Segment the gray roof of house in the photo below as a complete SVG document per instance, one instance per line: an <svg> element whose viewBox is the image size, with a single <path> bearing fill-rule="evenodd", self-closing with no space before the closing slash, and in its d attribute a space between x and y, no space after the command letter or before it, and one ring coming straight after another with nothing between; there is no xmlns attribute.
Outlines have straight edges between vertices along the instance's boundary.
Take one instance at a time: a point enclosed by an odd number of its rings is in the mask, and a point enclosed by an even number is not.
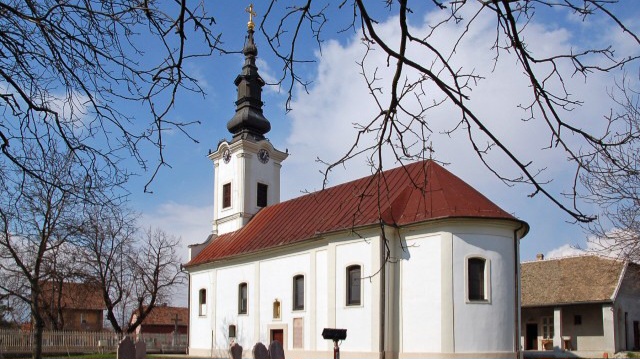
<svg viewBox="0 0 640 359"><path fill-rule="evenodd" d="M521 302L523 307L546 306L568 304L603 302L610 302L614 300L620 279L624 272L625 262L609 258L593 255L568 257L521 263Z"/></svg>

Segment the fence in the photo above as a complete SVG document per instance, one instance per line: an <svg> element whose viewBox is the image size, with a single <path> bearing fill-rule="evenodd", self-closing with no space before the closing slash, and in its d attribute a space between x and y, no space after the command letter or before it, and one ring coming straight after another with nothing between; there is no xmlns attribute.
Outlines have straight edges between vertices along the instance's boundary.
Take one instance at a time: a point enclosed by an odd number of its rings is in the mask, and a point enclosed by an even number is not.
<svg viewBox="0 0 640 359"><path fill-rule="evenodd" d="M173 333L159 334L153 334L145 333L140 335L140 339L144 341L146 345L147 352L161 352L186 353L187 341L187 334L178 334L175 338Z"/></svg>
<svg viewBox="0 0 640 359"><path fill-rule="evenodd" d="M45 331L43 334L43 353L92 353L108 351L116 351L117 345L119 341L117 334L110 332L88 332L66 331ZM29 331L11 330L0 330L0 353L24 353L32 351L34 342L34 333Z"/></svg>

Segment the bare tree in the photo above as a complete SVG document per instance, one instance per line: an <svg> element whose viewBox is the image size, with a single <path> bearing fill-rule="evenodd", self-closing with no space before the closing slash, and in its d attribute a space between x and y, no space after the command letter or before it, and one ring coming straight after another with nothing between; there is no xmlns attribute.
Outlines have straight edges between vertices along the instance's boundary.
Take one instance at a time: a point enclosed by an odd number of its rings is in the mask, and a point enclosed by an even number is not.
<svg viewBox="0 0 640 359"><path fill-rule="evenodd" d="M122 207L92 209L86 222L82 225L77 257L82 262L87 280L97 284L100 289L107 311L107 318L116 332L123 334L133 332L142 322L157 304L168 301L176 287L183 283L185 278L180 265L180 259L177 253L179 239L168 235L160 229L149 229L141 233L136 226L135 218L131 212L123 211ZM128 322L135 311L138 315L133 323Z"/></svg>
<svg viewBox="0 0 640 359"><path fill-rule="evenodd" d="M613 153L631 140L630 134L618 134L610 118L602 118L604 131L582 126L571 120L571 111L582 104L582 100L574 95L568 79L579 76L585 80L595 74L638 67L640 40L632 27L625 23L625 6L633 6L630 1L604 0L557 1L551 0L433 0L429 2L398 0L367 2L360 0L346 0L335 3L318 0L301 0L290 3L284 8L279 2L271 0L258 26L282 64L283 71L278 84L288 89L290 102L295 84L305 88L310 84L300 75L302 64L312 60L296 50L305 42L312 38L321 50L328 19L337 12L346 12L350 19L341 30L357 32L368 50L360 63L377 116L357 121L358 134L349 150L335 162L326 162L325 180L332 169L360 155L366 155L376 173L383 169L383 151L391 151L395 160L402 162L433 157L430 139L433 134L431 126L438 115L435 109L444 105L453 106L454 110L449 116L451 123L442 135L463 131L481 162L507 185L522 184L531 189L530 196L543 195L578 222L589 222L595 219L594 213L584 213L578 204L580 187L576 178L592 169L584 164L584 158L598 154ZM515 62L528 83L530 95L517 104L524 114L512 121L533 121L541 123L546 131L548 147L561 150L568 160L576 179L567 198L563 194L550 190L548 180L540 176L548 164L535 162L519 154L489 126L491 119L475 111L470 105L475 84L485 77L472 69L456 66L459 48L478 24L487 19L493 24L495 41L486 51L493 53L494 65L501 61ZM617 49L611 44L600 47L571 48L564 52L550 54L534 51L525 34L528 25L550 10L557 16L574 16L580 21L612 24L626 37L630 47ZM426 7L440 13L424 34L409 25L413 15L412 7ZM388 75L364 65L372 52L384 53L387 58ZM381 19L392 19L400 30L399 38L384 37ZM458 34L443 47L435 40L449 27L457 28ZM496 155L511 165L508 173L497 167L491 158ZM376 137L369 143L371 133Z"/></svg>
<svg viewBox="0 0 640 359"><path fill-rule="evenodd" d="M611 123L619 124L619 127L627 129L615 135L616 138L625 137L624 146L618 146L607 151L596 151L582 160L589 171L581 175L581 181L588 191L585 195L587 200L597 205L602 211L598 219L585 227L591 235L591 243L590 250L601 252L607 255L613 255L640 263L640 153L640 92L638 88L633 86L628 78L624 78L613 89L610 96L620 105L609 117Z"/></svg>
<svg viewBox="0 0 640 359"><path fill-rule="evenodd" d="M74 240L76 234L74 229L72 227L63 229L73 234L70 238L59 246L52 248L52 250L47 252L43 258L42 272L46 274L40 284L40 310L46 322L47 327L54 330L65 330L67 325L65 311L73 308L69 308L69 306L76 306L75 308L84 308L81 303L86 303L88 297L84 290L91 289L91 286L86 286L83 268L74 256L75 251L74 249L75 245ZM82 290L78 290L71 285L77 283L82 285ZM81 217L77 216L77 222Z"/></svg>
<svg viewBox="0 0 640 359"><path fill-rule="evenodd" d="M80 173L72 160L73 156L56 152L54 147L47 149L46 158L39 158L38 172L45 181L17 173L5 177L0 200L0 264L0 290L7 295L24 303L29 309L34 329L34 339L33 358L40 358L42 353L42 337L46 316L44 310L43 284L51 279L51 259L55 251L69 241L73 235L78 213L82 213L85 196L85 173ZM34 161L37 155L29 151Z"/></svg>
<svg viewBox="0 0 640 359"><path fill-rule="evenodd" d="M151 170L151 180L165 163L163 155L163 134L169 129L187 134L186 128L192 123L172 120L167 115L175 103L175 97L181 91L203 93L196 80L185 71L186 63L192 58L209 55L219 49L219 39L210 31L215 19L206 14L203 3L192 4L179 0L166 2L109 0L101 1L9 0L0 3L0 28L7 30L0 32L0 107L4 118L0 126L0 166L46 182L49 178L28 160L28 151L39 151L34 154L42 159L52 141L62 144L83 167L88 180L96 176L110 176L121 184L129 174L119 164L123 158L133 157L144 170ZM158 151L157 162L141 156L142 149L150 146ZM146 106L147 111L139 111L135 118L124 110L126 104ZM146 55L153 50L153 56Z"/></svg>
<svg viewBox="0 0 640 359"><path fill-rule="evenodd" d="M150 182L165 163L163 155L163 133L172 130L186 134L190 122L175 121L167 117L181 91L203 93L197 81L184 70L190 59L225 50L219 47L219 36L212 33L214 18L206 14L203 2L192 5L180 0L169 2L140 1L136 2L112 0L100 1L9 0L0 3L0 83L0 181L0 268L2 296L17 298L29 306L36 333L33 358L41 358L41 341L44 322L40 284L55 279L60 289L66 275L59 249L66 245L77 248L79 222L86 223L84 207L100 204L115 209L119 201L111 190L125 183L130 171L122 166L122 159L133 158L142 169L151 171ZM134 118L124 109L127 104L147 107ZM140 153L149 146L157 151L157 160L151 160ZM49 312L49 319L57 318L59 313Z"/></svg>

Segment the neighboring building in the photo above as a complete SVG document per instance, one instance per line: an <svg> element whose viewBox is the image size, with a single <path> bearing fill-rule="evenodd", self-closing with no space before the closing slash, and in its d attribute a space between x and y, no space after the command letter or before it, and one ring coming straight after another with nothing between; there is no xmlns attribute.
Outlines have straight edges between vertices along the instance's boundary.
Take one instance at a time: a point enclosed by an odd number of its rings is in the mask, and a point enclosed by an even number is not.
<svg viewBox="0 0 640 359"><path fill-rule="evenodd" d="M41 283L41 305L43 309L43 314L46 329L56 329L54 323L57 322L58 329L73 331L99 331L103 329L103 323L104 311L106 307L102 298L100 287L96 285L84 283L61 283L48 281Z"/></svg>
<svg viewBox="0 0 640 359"><path fill-rule="evenodd" d="M253 344L278 340L284 345L287 358L327 358L332 356L333 343L320 336L324 328L347 328L347 338L341 344L341 358L416 358L433 357L464 358L517 358L520 343L518 298L519 240L528 232L528 225L498 207L477 191L433 161L422 161L279 203L280 169L288 154L277 150L264 136L271 127L262 114L261 88L263 84L255 65L256 49L251 26L244 49L245 65L234 83L239 87L236 113L227 126L233 137L230 142L222 141L210 156L215 168L213 233L203 244L191 246L190 260L186 265L190 278L189 355L227 357L230 343L237 342L244 347L244 356L249 358Z"/></svg>
<svg viewBox="0 0 640 359"><path fill-rule="evenodd" d="M136 339L144 340L147 345L148 350L156 349L161 350L168 347L177 346L185 347L189 320L189 309L184 307L174 307L165 305L161 305L153 308L141 324L136 328L135 333ZM138 310L132 314L130 323L132 323L138 318Z"/></svg>
<svg viewBox="0 0 640 359"><path fill-rule="evenodd" d="M573 355L588 357L600 357L605 353L611 355L616 352L628 350L639 350L640 343L640 265L614 259L593 255L570 257L544 260L540 254L537 261L521 263L522 344L525 350L541 350L560 349L573 351Z"/></svg>

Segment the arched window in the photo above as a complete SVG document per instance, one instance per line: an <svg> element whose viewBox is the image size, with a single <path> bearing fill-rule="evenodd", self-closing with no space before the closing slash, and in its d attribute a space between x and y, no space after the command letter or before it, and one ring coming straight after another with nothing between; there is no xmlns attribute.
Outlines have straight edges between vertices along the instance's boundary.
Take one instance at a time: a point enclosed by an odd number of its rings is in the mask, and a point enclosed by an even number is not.
<svg viewBox="0 0 640 359"><path fill-rule="evenodd" d="M487 301L486 274L486 261L484 258L472 257L468 259L467 267L468 271L468 301Z"/></svg>
<svg viewBox="0 0 640 359"><path fill-rule="evenodd" d="M346 291L346 305L350 306L355 305L361 305L361 266L357 265L353 265L346 268L346 284L347 282Z"/></svg>
<svg viewBox="0 0 640 359"><path fill-rule="evenodd" d="M200 289L199 292L199 306L198 304L199 311L199 315L201 316L205 316L206 314L206 289Z"/></svg>
<svg viewBox="0 0 640 359"><path fill-rule="evenodd" d="M293 277L293 310L304 310L304 275L297 275Z"/></svg>
<svg viewBox="0 0 640 359"><path fill-rule="evenodd" d="M238 313L241 314L247 314L248 310L248 294L247 283L242 283L239 285L238 292Z"/></svg>

